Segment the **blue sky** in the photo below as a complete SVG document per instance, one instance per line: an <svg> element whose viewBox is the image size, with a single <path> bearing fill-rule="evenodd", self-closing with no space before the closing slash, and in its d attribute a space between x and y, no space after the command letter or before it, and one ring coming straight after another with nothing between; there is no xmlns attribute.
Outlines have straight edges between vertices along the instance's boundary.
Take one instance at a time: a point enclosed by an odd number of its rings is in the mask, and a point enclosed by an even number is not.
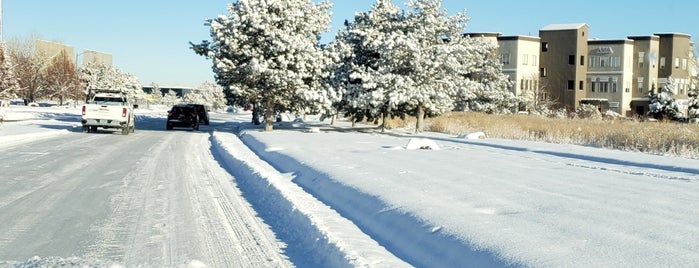
<svg viewBox="0 0 699 268"><path fill-rule="evenodd" d="M227 13L226 6L231 0L186 1L182 0L130 0L108 1L82 0L3 0L2 22L4 38L27 38L35 34L46 40L60 42L73 46L76 52L88 49L112 54L114 65L123 71L137 75L144 86L155 83L165 86L190 86L213 80L210 61L194 54L189 48L189 41L199 42L209 38L208 28L203 25L205 19ZM467 32L499 32L505 35L538 35L538 30L547 24L584 22L590 25L590 38L611 39L622 39L628 36L647 35L655 33L679 32L692 35L692 40L696 42L699 32L699 1L693 0L640 1L588 0L538 0L528 1L506 0L443 0L442 5L451 14L465 10L471 19L467 26ZM345 19L352 19L355 12L368 10L375 0L334 0L332 30L323 36L323 42L330 41ZM402 5L405 1L394 0L396 4Z"/></svg>

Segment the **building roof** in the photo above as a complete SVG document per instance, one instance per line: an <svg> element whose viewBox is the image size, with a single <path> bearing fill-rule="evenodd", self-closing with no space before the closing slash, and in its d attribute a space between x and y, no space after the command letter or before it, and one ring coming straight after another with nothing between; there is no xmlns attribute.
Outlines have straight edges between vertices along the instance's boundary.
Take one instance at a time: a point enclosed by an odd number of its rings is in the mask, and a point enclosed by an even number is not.
<svg viewBox="0 0 699 268"><path fill-rule="evenodd" d="M661 37L667 37L680 36L684 37L691 38L691 35L684 33L655 33L654 35Z"/></svg>
<svg viewBox="0 0 699 268"><path fill-rule="evenodd" d="M541 40L541 38L540 37L532 36L518 35L514 35L516 36L500 36L498 37L498 41L511 41L522 40L540 42Z"/></svg>
<svg viewBox="0 0 699 268"><path fill-rule="evenodd" d="M540 30L543 31L551 31L570 30L576 30L581 28L582 27L588 25L585 23L571 23L567 24L550 24L545 26Z"/></svg>

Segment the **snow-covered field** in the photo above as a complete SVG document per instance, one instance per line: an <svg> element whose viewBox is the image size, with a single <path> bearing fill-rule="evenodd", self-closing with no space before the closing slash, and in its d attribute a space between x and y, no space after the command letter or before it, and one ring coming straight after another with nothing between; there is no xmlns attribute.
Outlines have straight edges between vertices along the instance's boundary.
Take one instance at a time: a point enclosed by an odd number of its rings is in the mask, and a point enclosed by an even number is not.
<svg viewBox="0 0 699 268"><path fill-rule="evenodd" d="M209 128L212 155L234 178L243 195L280 240L287 245L284 254L298 267L401 267L405 266L428 267L695 267L699 261L699 161L578 146L489 139L467 139L432 133L416 136L399 130L383 134L368 126L352 129L343 122L334 127L314 120L288 120L277 125L275 132L263 132L250 126L248 113L214 113L211 117L219 122ZM0 129L0 149L64 135L66 126L78 128L75 109L14 107L6 112L6 122ZM40 257L25 262L29 268L38 263L85 265L82 256ZM162 111L140 111L139 120L162 118ZM428 146L433 150L407 150L410 141L419 143L417 148ZM193 264L206 266L205 260Z"/></svg>

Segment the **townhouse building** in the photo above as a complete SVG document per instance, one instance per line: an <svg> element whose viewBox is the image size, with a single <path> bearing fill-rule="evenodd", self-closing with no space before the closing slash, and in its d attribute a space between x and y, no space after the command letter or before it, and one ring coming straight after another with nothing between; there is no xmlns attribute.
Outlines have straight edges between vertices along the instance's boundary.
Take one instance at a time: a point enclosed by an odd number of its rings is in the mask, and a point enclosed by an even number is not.
<svg viewBox="0 0 699 268"><path fill-rule="evenodd" d="M654 35L649 36L630 36L628 38L634 41L634 54L632 57L633 62L632 65L633 79L631 87L632 89L632 99L630 104L631 110L631 114L626 116L645 115L649 110L649 102L648 93L652 90L657 92L658 66L658 60L660 41L660 37Z"/></svg>
<svg viewBox="0 0 699 268"><path fill-rule="evenodd" d="M584 23L575 23L571 24L552 24L544 27L538 32L541 39L540 70L540 86L545 87L549 93L552 100L558 103L560 108L564 108L568 110L574 110L580 105L580 101L586 97L587 65L586 57L588 52L588 40L589 26Z"/></svg>
<svg viewBox="0 0 699 268"><path fill-rule="evenodd" d="M610 110L620 114L630 116L632 112L631 108L631 104L633 97L632 88L633 74L633 62L632 57L634 53L634 40L628 39L623 40L594 40L588 41L588 50L587 54L588 58L587 77L586 81L587 86L585 96L580 99L580 104L591 104L597 106L602 111Z"/></svg>
<svg viewBox="0 0 699 268"><path fill-rule="evenodd" d="M613 111L625 116L644 116L649 110L649 92L659 92L668 82L671 77L676 84L674 96L682 111L686 110L689 89L698 87L699 66L694 54L694 44L690 41L691 35L679 33L658 33L647 36L631 36L618 40L601 40L589 39L589 26L583 22L570 24L549 24L540 29L538 37L530 36L503 36L499 33L471 33L465 35L475 38L483 38L490 42L497 42L499 55L503 73L509 76L512 86L509 90L516 95L531 98L533 93L539 99L543 93L549 100L570 111L575 109L582 104L592 104L598 106L601 111Z"/></svg>
<svg viewBox="0 0 699 268"><path fill-rule="evenodd" d="M539 87L540 65L539 66L541 40L539 37L525 36L499 36L497 40L499 48L499 55L503 73L507 75L512 83L510 91L517 96L534 97L542 97L537 95Z"/></svg>

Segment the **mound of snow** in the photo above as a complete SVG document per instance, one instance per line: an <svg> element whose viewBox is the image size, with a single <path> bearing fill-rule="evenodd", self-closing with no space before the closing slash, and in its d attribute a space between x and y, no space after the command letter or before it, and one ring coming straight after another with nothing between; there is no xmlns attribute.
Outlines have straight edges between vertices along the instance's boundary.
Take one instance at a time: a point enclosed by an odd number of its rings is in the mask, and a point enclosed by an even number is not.
<svg viewBox="0 0 699 268"><path fill-rule="evenodd" d="M461 134L458 136L459 138L472 140L477 139L485 139L486 137L485 133L483 132L475 132L473 133Z"/></svg>
<svg viewBox="0 0 699 268"><path fill-rule="evenodd" d="M408 143L406 147L407 150L416 150L420 149L427 150L440 150L439 146L433 140L422 138L411 138Z"/></svg>

